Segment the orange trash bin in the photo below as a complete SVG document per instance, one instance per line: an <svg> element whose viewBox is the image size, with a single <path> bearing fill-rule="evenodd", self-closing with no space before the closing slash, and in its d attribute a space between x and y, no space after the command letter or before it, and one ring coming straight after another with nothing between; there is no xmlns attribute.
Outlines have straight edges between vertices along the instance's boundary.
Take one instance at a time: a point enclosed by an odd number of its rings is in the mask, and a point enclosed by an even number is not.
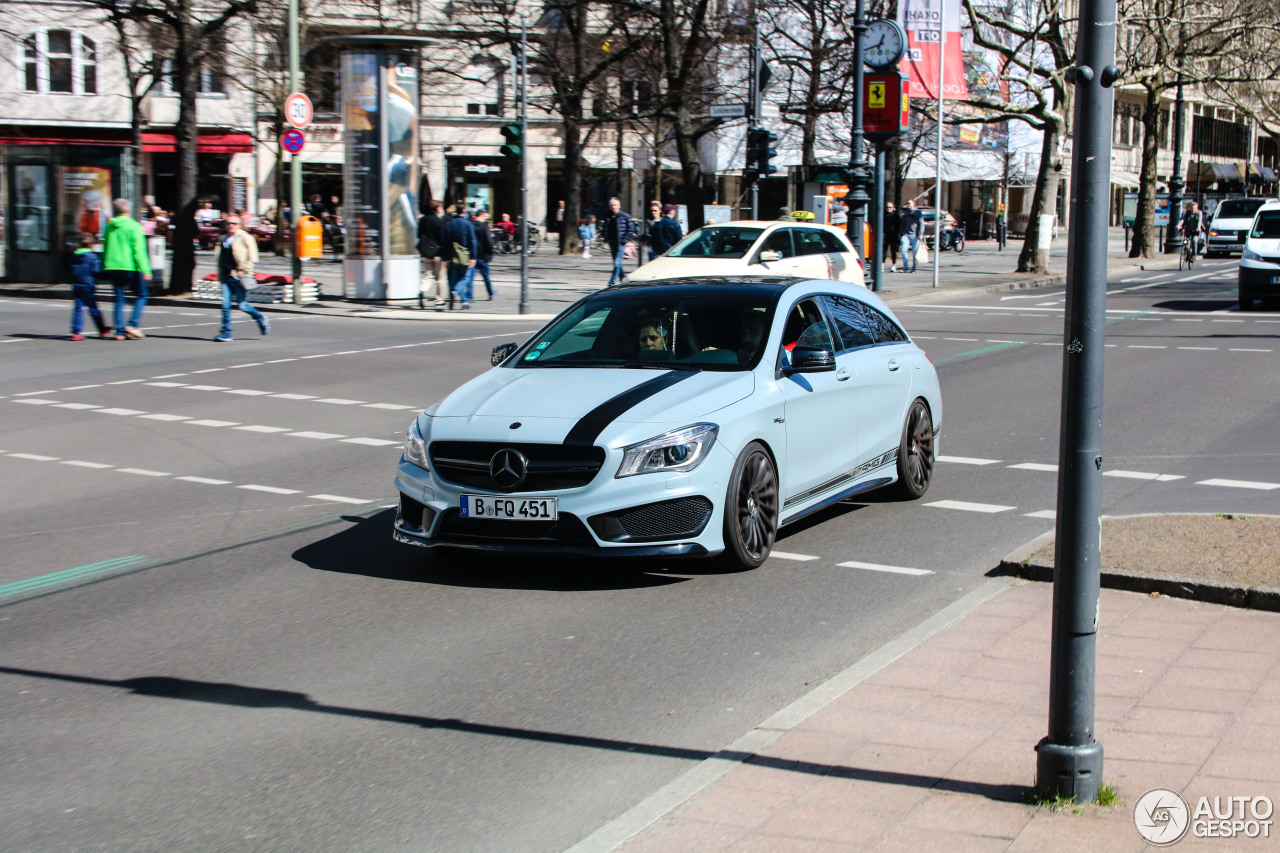
<svg viewBox="0 0 1280 853"><path fill-rule="evenodd" d="M323 235L322 224L316 216L304 215L299 218L297 225L296 249L298 258L308 259L323 258Z"/></svg>

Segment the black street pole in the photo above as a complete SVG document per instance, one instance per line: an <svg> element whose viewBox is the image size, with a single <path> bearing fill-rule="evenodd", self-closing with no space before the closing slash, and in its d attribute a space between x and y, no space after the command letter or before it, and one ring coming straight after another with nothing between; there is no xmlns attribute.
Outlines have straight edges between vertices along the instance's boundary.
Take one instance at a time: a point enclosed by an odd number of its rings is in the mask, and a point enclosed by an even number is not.
<svg viewBox="0 0 1280 853"><path fill-rule="evenodd" d="M871 265L871 274L872 290L879 293L882 289L884 238L883 234L885 201L884 195L885 161L885 143L878 140L875 144L875 169L873 189L872 214L872 245L866 255Z"/></svg>
<svg viewBox="0 0 1280 853"><path fill-rule="evenodd" d="M521 245L519 314L528 314L531 310L529 295L529 238L527 201L528 197L528 153L529 141L528 137L527 90L527 30L525 16L521 14L520 89L521 189Z"/></svg>
<svg viewBox="0 0 1280 853"><path fill-rule="evenodd" d="M853 28L855 35L853 98L853 123L851 145L851 158L848 171L849 191L846 198L850 208L848 216L848 228L855 249L865 260L868 256L864 242L864 223L866 216L865 208L870 200L867 192L869 180L865 154L863 120L864 98L864 53L867 24L865 13L865 0L857 0Z"/></svg>
<svg viewBox="0 0 1280 853"><path fill-rule="evenodd" d="M1173 135L1174 158L1172 173L1169 182L1169 216L1167 225L1164 252L1176 254L1181 251L1183 240L1180 230L1181 209L1185 184L1183 176L1183 137L1184 115L1184 80L1180 66L1177 80Z"/></svg>
<svg viewBox="0 0 1280 853"><path fill-rule="evenodd" d="M750 128L756 127L761 113L761 88L759 79L761 62L760 37L758 22L754 22L753 27L753 39L750 55L751 68L747 123L748 133ZM759 219L759 185L762 175L757 175L751 183L750 189L751 203L751 220ZM749 151L747 157L751 156Z"/></svg>
<svg viewBox="0 0 1280 853"><path fill-rule="evenodd" d="M1036 793L1043 797L1068 797L1080 804L1093 801L1102 783L1103 747L1094 737L1097 620L1099 604L1103 385L1111 136L1114 83L1120 73L1115 66L1116 0L1080 0L1076 63L1072 73L1075 86L1075 115L1065 315L1054 584L1052 614L1048 735L1037 744Z"/></svg>

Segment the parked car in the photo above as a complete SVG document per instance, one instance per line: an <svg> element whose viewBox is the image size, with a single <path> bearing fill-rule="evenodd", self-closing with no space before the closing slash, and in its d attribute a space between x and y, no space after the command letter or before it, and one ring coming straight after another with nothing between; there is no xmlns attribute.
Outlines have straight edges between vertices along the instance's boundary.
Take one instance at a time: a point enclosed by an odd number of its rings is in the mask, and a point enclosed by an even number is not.
<svg viewBox="0 0 1280 853"><path fill-rule="evenodd" d="M930 485L942 415L938 378L932 364L877 295L848 282L736 276L620 285L595 292L572 306L523 344L495 347L490 370L463 385L409 424L395 481L399 496L393 536L403 543L488 550L620 556L721 556L733 568L754 568L768 557L779 528L854 494L887 487L904 498L919 498Z"/></svg>
<svg viewBox="0 0 1280 853"><path fill-rule="evenodd" d="M664 254L630 273L627 281L638 282L665 279L729 275L785 276L808 279L832 279L865 286L862 262L843 230L819 224L779 221L743 221L711 225L693 231Z"/></svg>
<svg viewBox="0 0 1280 853"><path fill-rule="evenodd" d="M1269 201L1259 207L1246 235L1238 275L1238 298L1240 310L1251 310L1255 299L1264 299L1280 297L1280 201Z"/></svg>
<svg viewBox="0 0 1280 853"><path fill-rule="evenodd" d="M1261 198L1232 198L1221 201L1216 208L1208 225L1207 241L1204 254L1208 258L1243 252L1245 240L1257 211L1268 200Z"/></svg>

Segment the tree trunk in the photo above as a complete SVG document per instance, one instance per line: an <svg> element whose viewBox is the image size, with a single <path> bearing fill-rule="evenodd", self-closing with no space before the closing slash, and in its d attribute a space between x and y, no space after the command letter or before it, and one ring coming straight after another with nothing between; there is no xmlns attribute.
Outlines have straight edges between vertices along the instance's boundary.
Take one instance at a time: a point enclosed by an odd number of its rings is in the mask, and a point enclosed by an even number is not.
<svg viewBox="0 0 1280 853"><path fill-rule="evenodd" d="M1154 225L1159 139L1160 99L1156 87L1149 87L1146 91L1142 117L1143 131L1142 156L1137 205L1129 257L1153 258L1161 243L1161 236L1155 233Z"/></svg>
<svg viewBox="0 0 1280 853"><path fill-rule="evenodd" d="M1019 257L1017 272L1048 274L1048 253L1038 248L1040 240L1040 216L1050 210L1050 205L1056 200L1060 171L1054 167L1054 160L1057 155L1057 144L1060 131L1056 122L1049 122L1043 130L1042 149L1030 213L1022 250Z"/></svg>
<svg viewBox="0 0 1280 853"><path fill-rule="evenodd" d="M581 162L582 150L580 125L573 119L565 118L563 122L565 156L563 177L565 185L565 212L560 237L560 255L570 255L580 253L582 247L578 233L578 223L582 217L581 204L581 185L582 179Z"/></svg>
<svg viewBox="0 0 1280 853"><path fill-rule="evenodd" d="M199 67L191 55L189 35L190 31L188 22L180 35L173 61L173 79L178 89L179 115L175 130L178 164L177 183L179 206L173 218L174 232L172 269L170 275L170 292L180 294L191 293L195 270L194 241L197 233L194 218L196 208L198 119L197 110L197 95Z"/></svg>
<svg viewBox="0 0 1280 853"><path fill-rule="evenodd" d="M688 227L689 232L702 227L705 221L703 206L702 168L698 148L698 139L691 131L692 118L687 107L682 104L677 110L677 117L675 123L675 139L682 169L683 185L681 189L681 197L687 209Z"/></svg>

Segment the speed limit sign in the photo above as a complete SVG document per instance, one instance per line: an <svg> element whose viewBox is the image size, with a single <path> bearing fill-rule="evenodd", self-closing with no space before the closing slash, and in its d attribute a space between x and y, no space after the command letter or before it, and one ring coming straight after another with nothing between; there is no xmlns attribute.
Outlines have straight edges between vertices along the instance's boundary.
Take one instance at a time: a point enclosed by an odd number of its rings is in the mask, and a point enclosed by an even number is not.
<svg viewBox="0 0 1280 853"><path fill-rule="evenodd" d="M288 123L295 128L304 129L310 124L313 118L313 106L308 96L302 93L293 93L286 98L284 106L285 117Z"/></svg>

